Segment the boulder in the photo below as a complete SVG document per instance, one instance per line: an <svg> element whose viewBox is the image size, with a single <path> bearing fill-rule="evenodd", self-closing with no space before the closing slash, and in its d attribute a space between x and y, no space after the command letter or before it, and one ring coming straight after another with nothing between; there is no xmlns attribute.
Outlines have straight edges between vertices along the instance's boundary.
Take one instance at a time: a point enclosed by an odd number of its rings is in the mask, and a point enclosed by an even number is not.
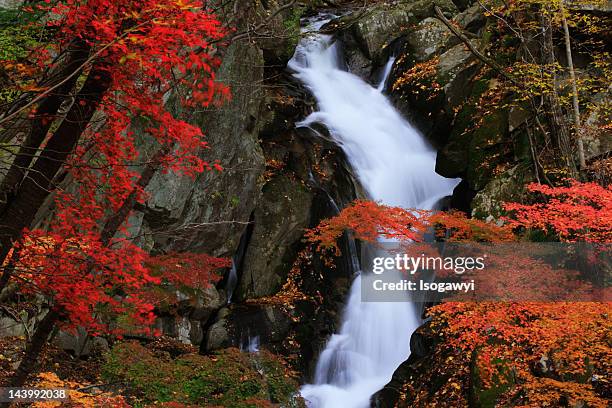
<svg viewBox="0 0 612 408"><path fill-rule="evenodd" d="M399 33L407 29L414 20L404 7L375 7L363 17L359 19L354 26L353 33L364 55L371 60L374 60L391 39L395 38Z"/></svg>
<svg viewBox="0 0 612 408"><path fill-rule="evenodd" d="M409 1L405 0L392 7L384 4L373 6L364 16L359 18L355 24L351 25L353 33L365 56L371 60L375 60L379 58L381 52L388 44L392 40L400 36L402 32L406 31L410 29L421 20L434 15L433 6L438 5L443 11L451 13L458 11L455 6L450 0L429 0Z"/></svg>
<svg viewBox="0 0 612 408"><path fill-rule="evenodd" d="M46 310L37 309L34 311L21 310L20 312L14 314L10 314L6 312L0 312L0 338L7 337L25 337L34 332L37 323L42 320L46 313Z"/></svg>
<svg viewBox="0 0 612 408"><path fill-rule="evenodd" d="M478 61L464 44L458 44L440 55L437 70L438 81L443 84L446 101L448 104L449 111L460 105L468 98L471 92L471 88L470 81L476 73L479 67Z"/></svg>
<svg viewBox="0 0 612 408"><path fill-rule="evenodd" d="M287 175L281 174L266 184L263 191L262 201L255 211L254 216L254 228L244 260L242 273L236 294L238 300L267 296L276 293L281 287L291 266L295 253L292 246L299 241L309 224L309 217L312 200L312 195L300 181Z"/></svg>
<svg viewBox="0 0 612 408"><path fill-rule="evenodd" d="M76 357L83 357L92 354L92 351L98 352L103 351L108 351L109 347L107 340L101 337L92 337L87 334L84 329L78 327L76 333L69 332L61 330L53 337L53 343L58 347L73 354Z"/></svg>
<svg viewBox="0 0 612 408"><path fill-rule="evenodd" d="M28 327L21 321L17 321L12 317L6 316L2 316L0 319L0 338L7 337L26 337Z"/></svg>
<svg viewBox="0 0 612 408"><path fill-rule="evenodd" d="M472 202L472 216L482 219L488 219L488 221L492 221L503 214L503 202L520 202L524 192L523 186L531 181L530 176L525 174L523 169L522 171L519 165L506 171L490 180L483 189L476 194Z"/></svg>
<svg viewBox="0 0 612 408"><path fill-rule="evenodd" d="M410 46L413 58L418 62L426 61L450 46L457 43L459 41L439 19L433 17L429 17L418 23L416 29L407 34L406 41Z"/></svg>
<svg viewBox="0 0 612 408"><path fill-rule="evenodd" d="M484 27L486 20L481 7L479 4L475 4L456 15L453 20L465 31L470 32L476 35L482 27Z"/></svg>
<svg viewBox="0 0 612 408"><path fill-rule="evenodd" d="M201 321L205 322L211 317L214 312L218 310L227 303L227 299L225 293L211 286L200 291L193 301L188 304L189 311L188 315L191 320Z"/></svg>
<svg viewBox="0 0 612 408"><path fill-rule="evenodd" d="M232 342L230 338L230 334L226 326L228 321L225 319L229 316L230 312L229 308L225 307L218 312L217 319L208 329L206 333L205 341L201 343L203 349L208 350L215 350L231 346Z"/></svg>

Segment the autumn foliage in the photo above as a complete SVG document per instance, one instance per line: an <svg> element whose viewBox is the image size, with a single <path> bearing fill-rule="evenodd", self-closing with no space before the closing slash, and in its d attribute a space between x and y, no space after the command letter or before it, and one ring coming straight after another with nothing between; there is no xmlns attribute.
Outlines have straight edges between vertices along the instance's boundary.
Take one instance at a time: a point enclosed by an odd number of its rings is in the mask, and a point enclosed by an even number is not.
<svg viewBox="0 0 612 408"><path fill-rule="evenodd" d="M58 85L30 89L32 102L21 109L27 109L27 119L50 130L46 144L73 138L77 143L61 147L72 151L63 164L62 177L66 182L53 184L53 215L44 228L24 229L4 266L12 268L13 279L19 281L21 291L44 296L53 309L61 312L64 322L96 332L110 328L100 320L100 315L128 315L136 325L148 326L153 320L153 307L143 294L147 286L164 282L205 287L213 270L225 266L227 261L201 255L187 255L180 261L175 254L152 258L130 240L127 220L133 207L147 198L145 190L153 174L172 171L192 177L204 171L222 169L217 163L204 160L203 153L207 147L202 130L189 122L188 112L222 102L228 95L227 88L216 81L214 72L221 62L215 55L216 44L223 40L225 32L215 15L201 2L189 0L145 0L141 1L67 0L26 6L25 11L47 15L46 30L53 34L50 40L31 52L41 75L61 67L65 60L54 56L75 53L86 54L89 58L62 82L81 76L84 81L81 92L75 99L70 110L96 110L92 119L85 117L80 130L70 126L68 117L54 134L50 126L58 118L38 112L36 101L55 96ZM152 263L158 266L154 275L148 266ZM64 125L71 133L61 134Z"/></svg>
<svg viewBox="0 0 612 408"><path fill-rule="evenodd" d="M582 183L575 181L570 181L568 186L554 187L537 184L531 184L527 186L527 190L538 195L540 200L532 204L509 203L504 206L512 215L507 219L511 226L539 230L558 238L562 241L612 242L612 190L595 183Z"/></svg>
<svg viewBox="0 0 612 408"><path fill-rule="evenodd" d="M422 397L445 406L461 406L468 403L467 396L482 403L491 399L502 406L540 407L583 404L590 407L606 407L609 387L606 377L612 360L609 339L612 328L609 318L610 303L564 302L547 303L531 302L445 302L428 309L431 320L429 328L437 338L432 363L433 371L422 378L413 379L406 384L406 394L400 399L413 398L406 406L419 406ZM592 183L572 181L567 187L528 186L528 191L538 195L534 204L508 203L505 208L511 212L502 226L468 218L458 213L413 211L362 201L357 202L309 232L308 237L318 250L332 248L337 255L337 247L333 243L347 228L356 238L375 243L380 237L421 242L423 233L435 229L438 239L455 241L510 242L520 240L512 231L536 230L564 241L584 241L608 243L612 240L611 190ZM495 287L483 288L486 293L500 294L505 290L521 290L521 280L528 279L554 291L569 285L568 289L587 290L574 285L570 276L562 275L545 263L521 258L518 250L513 253L513 264L502 258L496 270L508 282L503 288ZM421 395L417 381L426 381L429 375L433 383L440 375L447 380L436 389L436 395Z"/></svg>
<svg viewBox="0 0 612 408"><path fill-rule="evenodd" d="M446 239L456 241L463 240L486 241L511 241L513 236L509 228L469 218L459 212L437 212L388 206L375 202L363 200L356 200L337 215L323 221L316 227L306 232L306 238L309 242L314 243L318 251L331 251L334 255L339 255L337 240L348 230L357 239L372 243L382 239L404 241L422 241L424 233L434 230L438 236L442 236Z"/></svg>

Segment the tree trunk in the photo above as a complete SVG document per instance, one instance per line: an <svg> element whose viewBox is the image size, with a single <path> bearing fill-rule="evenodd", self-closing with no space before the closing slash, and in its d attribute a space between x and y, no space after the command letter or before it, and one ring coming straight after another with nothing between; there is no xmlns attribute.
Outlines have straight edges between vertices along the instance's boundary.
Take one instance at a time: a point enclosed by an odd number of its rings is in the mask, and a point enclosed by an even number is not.
<svg viewBox="0 0 612 408"><path fill-rule="evenodd" d="M36 111L36 117L29 123L30 128L28 133L0 186L0 214L4 207L14 195L27 173L29 168L55 119L61 106L67 99L78 79L78 75L73 75L89 56L89 47L81 41L75 41L68 47L66 58L58 72L52 73L52 77L57 81L72 75L70 79L41 101Z"/></svg>
<svg viewBox="0 0 612 408"><path fill-rule="evenodd" d="M580 169L585 169L586 164L582 134L579 103L578 92L571 47L571 40L563 3L563 0L560 1L560 11L562 18L562 23L564 32L565 48L569 71L572 89L573 112L575 129L577 140L577 146Z"/></svg>
<svg viewBox="0 0 612 408"><path fill-rule="evenodd" d="M104 226L101 233L101 241L103 245L107 246L112 238L116 233L121 225L126 221L130 213L133 209L137 201L139 190L146 188L155 174L158 167L159 160L171 150L171 146L164 146L158 150L154 156L149 162L141 174L136 186L125 200L120 208L114 214L109 217Z"/></svg>
<svg viewBox="0 0 612 408"><path fill-rule="evenodd" d="M576 170L573 158L573 153L571 148L570 135L564 115L560 105L557 89L557 78L553 68L551 74L553 78L553 86L551 92L544 97L552 138L553 139L557 150L561 156L560 165L566 167L571 174L576 174ZM541 59L543 65L553 66L556 62L553 39L551 22L544 12L541 14L543 34Z"/></svg>
<svg viewBox="0 0 612 408"><path fill-rule="evenodd" d="M25 354L18 367L12 376L7 379L4 385L6 387L20 387L24 385L29 375L34 369L40 353L44 348L51 332L60 317L59 313L52 309L50 309L43 319L39 323L29 343L26 348ZM7 404L2 406L9 406Z"/></svg>
<svg viewBox="0 0 612 408"><path fill-rule="evenodd" d="M36 362L45 345L47 340L55 325L60 320L61 316L57 311L51 309L39 324L31 340L26 349L26 353L12 377L10 377L5 386L10 387L19 387L23 385L32 371L34 370ZM158 159L170 151L170 147L166 146L161 148L155 155L153 160L149 163L142 173L136 185L137 186L126 199L119 210L107 219L102 230L101 238L103 245L108 246L112 238L127 219L136 202L138 189L143 189L147 187L156 172L157 168ZM92 273L95 265L92 265L88 268L87 273Z"/></svg>
<svg viewBox="0 0 612 408"><path fill-rule="evenodd" d="M97 66L92 69L69 111L59 127L48 141L45 147L22 182L14 197L8 202L0 216L0 264L3 264L13 244L19 237L23 229L30 226L38 210L53 189L52 182L54 178L76 146L97 108L103 96L110 86L110 76L105 67Z"/></svg>

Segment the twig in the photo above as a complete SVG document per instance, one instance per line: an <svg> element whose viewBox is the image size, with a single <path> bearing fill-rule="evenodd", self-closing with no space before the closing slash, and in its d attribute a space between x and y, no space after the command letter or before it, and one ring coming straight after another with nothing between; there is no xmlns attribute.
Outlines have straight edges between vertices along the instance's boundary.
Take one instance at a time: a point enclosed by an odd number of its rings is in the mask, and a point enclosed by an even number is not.
<svg viewBox="0 0 612 408"><path fill-rule="evenodd" d="M47 95L64 84L69 80L76 75L103 52L117 42L132 32L149 23L154 20L148 20L126 31L121 35L101 48L92 55L70 74L61 81L46 90L29 102L11 114L1 119L0 120L0 125L9 121L25 110L39 101Z"/></svg>
<svg viewBox="0 0 612 408"><path fill-rule="evenodd" d="M476 57L484 63L492 68L513 84L520 88L521 84L517 81L511 76L498 64L493 60L487 57L478 50L465 35L452 24L443 14L441 10L438 6L434 6L434 9L438 17L449 29L453 34L461 40Z"/></svg>

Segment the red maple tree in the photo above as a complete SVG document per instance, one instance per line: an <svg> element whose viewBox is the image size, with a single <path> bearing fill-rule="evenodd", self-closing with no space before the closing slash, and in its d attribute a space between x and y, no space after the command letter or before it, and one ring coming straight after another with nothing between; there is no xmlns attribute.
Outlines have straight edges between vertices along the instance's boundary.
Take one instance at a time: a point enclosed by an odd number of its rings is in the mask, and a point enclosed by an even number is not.
<svg viewBox="0 0 612 408"><path fill-rule="evenodd" d="M154 318L152 305L147 301L144 289L163 280L178 285L204 286L213 278L210 270L226 266L226 261L210 257L184 256L187 262L172 255L152 259L129 239L127 219L134 206L146 199L145 189L156 172L174 171L190 176L211 169L222 170L218 163L210 163L201 158L207 146L200 128L187 122L187 112L223 101L228 95L228 89L216 81L214 71L221 61L215 56L217 44L224 38L225 31L205 2L190 0L86 0L67 0L28 7L23 10L44 14L51 40L31 54L40 70L40 85L23 94L5 116L0 119L0 125L26 121L27 134L2 184L6 200L0 206L0 262L3 266L2 287L15 280L21 291L44 296L49 310L39 325L14 376L8 383L13 386L22 385L55 324L83 327L92 332L113 330L100 317L101 313L128 316L136 324L146 328ZM29 229L38 211L50 197L54 201L53 216L44 228ZM155 276L145 264L146 260L159 266ZM177 272L177 266L189 267L191 274ZM147 147L141 148L143 137ZM67 104L67 113L61 113Z"/></svg>
<svg viewBox="0 0 612 408"><path fill-rule="evenodd" d="M612 189L591 182L583 183L571 179L566 186L552 187L534 183L527 186L529 192L539 195L539 199L532 204L506 203L505 208L512 215L505 219L514 227L536 229L552 235L562 241L612 242Z"/></svg>

